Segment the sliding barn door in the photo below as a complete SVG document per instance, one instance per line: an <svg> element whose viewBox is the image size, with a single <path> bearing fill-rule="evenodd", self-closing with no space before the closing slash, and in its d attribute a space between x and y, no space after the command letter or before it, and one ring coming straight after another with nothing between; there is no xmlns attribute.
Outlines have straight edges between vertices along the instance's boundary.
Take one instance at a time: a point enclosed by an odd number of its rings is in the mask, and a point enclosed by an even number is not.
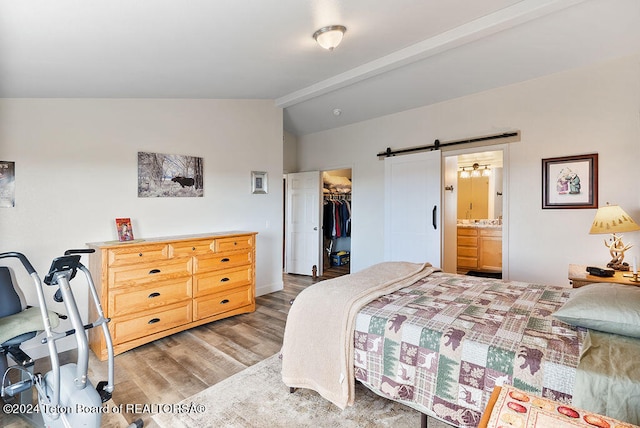
<svg viewBox="0 0 640 428"><path fill-rule="evenodd" d="M312 275L314 265L320 270L320 247L321 228L320 203L321 198L320 171L293 173L287 175L287 206L286 241L285 245L286 251L286 272L295 274Z"/></svg>
<svg viewBox="0 0 640 428"><path fill-rule="evenodd" d="M385 260L394 261L428 262L437 267L441 266L441 177L441 151L431 151L416 154L385 158Z"/></svg>

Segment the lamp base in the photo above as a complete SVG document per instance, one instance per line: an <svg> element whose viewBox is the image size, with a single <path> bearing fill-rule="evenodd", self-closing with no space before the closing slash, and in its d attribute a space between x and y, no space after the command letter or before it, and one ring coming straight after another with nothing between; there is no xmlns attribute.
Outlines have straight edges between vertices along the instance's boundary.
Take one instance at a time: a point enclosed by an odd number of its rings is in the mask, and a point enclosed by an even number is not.
<svg viewBox="0 0 640 428"><path fill-rule="evenodd" d="M607 267L620 271L629 271L630 269L629 264L625 262L619 263L621 262L614 262L612 261L607 264Z"/></svg>

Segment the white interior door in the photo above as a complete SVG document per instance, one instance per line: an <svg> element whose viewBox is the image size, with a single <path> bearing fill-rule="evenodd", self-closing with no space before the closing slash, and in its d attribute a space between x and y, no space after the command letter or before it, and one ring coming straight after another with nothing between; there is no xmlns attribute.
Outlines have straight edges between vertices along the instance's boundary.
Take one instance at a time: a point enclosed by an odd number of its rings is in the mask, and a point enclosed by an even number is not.
<svg viewBox="0 0 640 428"><path fill-rule="evenodd" d="M286 256L285 271L289 273L309 275L313 275L313 266L320 268L320 225L321 217L320 210L321 188L319 171L287 174L287 219Z"/></svg>
<svg viewBox="0 0 640 428"><path fill-rule="evenodd" d="M408 155L386 158L385 163L385 260L394 261L429 262L436 267L441 267L441 151L431 151Z"/></svg>

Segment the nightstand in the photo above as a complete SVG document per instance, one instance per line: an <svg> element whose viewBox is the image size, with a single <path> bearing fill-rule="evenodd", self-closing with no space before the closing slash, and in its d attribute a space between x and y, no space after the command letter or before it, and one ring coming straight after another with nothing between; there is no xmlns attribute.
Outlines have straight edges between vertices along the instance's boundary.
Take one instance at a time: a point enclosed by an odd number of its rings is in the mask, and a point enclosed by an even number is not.
<svg viewBox="0 0 640 428"><path fill-rule="evenodd" d="M632 272L616 271L613 277L601 277L588 274L586 270L586 265L569 264L568 277L573 288L578 288L591 283L615 283L639 286L640 282L635 282L631 281L631 278L622 276L625 274L629 275Z"/></svg>

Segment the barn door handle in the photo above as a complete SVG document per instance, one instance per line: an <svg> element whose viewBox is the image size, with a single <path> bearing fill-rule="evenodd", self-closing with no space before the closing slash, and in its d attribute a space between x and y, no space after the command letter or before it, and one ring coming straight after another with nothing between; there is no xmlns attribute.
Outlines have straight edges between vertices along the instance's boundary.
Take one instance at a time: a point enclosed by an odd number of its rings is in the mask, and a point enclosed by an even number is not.
<svg viewBox="0 0 640 428"><path fill-rule="evenodd" d="M149 293L148 298L154 298L160 296L160 293L158 292L154 292L150 294Z"/></svg>
<svg viewBox="0 0 640 428"><path fill-rule="evenodd" d="M435 204L432 211L432 224L434 229L437 229L437 207Z"/></svg>
<svg viewBox="0 0 640 428"><path fill-rule="evenodd" d="M156 274L161 272L161 270L157 269L153 269L149 271L149 274Z"/></svg>

